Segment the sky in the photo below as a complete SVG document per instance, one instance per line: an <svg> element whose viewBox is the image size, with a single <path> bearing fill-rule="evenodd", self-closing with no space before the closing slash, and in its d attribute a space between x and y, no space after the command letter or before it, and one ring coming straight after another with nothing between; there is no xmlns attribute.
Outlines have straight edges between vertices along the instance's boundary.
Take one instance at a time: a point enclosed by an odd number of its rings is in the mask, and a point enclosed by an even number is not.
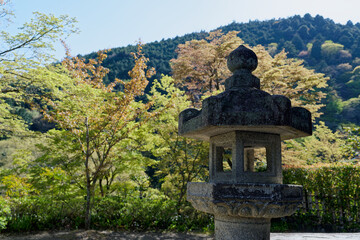
<svg viewBox="0 0 360 240"><path fill-rule="evenodd" d="M263 0L131 0L12 0L12 8L16 16L13 26L20 26L25 22L30 20L33 12L51 13L57 15L68 15L77 19L80 33L65 39L71 50L72 55L85 54L100 50L136 44L139 39L144 43L152 42L184 35L192 32L209 31L234 22L247 22L251 20L265 20L282 18L309 13L314 17L318 14L326 18L331 18L337 23L345 24L349 19L354 23L360 22L360 0L354 0ZM59 59L64 58L64 51L61 45L57 43L55 57Z"/></svg>

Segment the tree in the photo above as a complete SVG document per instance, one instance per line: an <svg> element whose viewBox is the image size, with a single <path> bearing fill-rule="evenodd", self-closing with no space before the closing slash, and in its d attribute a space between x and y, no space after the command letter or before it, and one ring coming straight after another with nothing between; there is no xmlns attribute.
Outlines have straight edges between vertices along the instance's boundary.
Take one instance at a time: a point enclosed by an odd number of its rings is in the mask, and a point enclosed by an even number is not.
<svg viewBox="0 0 360 240"><path fill-rule="evenodd" d="M302 25L302 27L301 25L297 31L298 33L301 38L301 39L308 40L309 40L310 36L310 30L308 26L304 25ZM305 15L304 18L306 18Z"/></svg>
<svg viewBox="0 0 360 240"><path fill-rule="evenodd" d="M277 94L287 96L292 102L293 106L301 106L307 108L312 112L314 117L318 117L320 114L319 109L323 106L320 101L327 95L320 90L326 87L328 78L322 74L316 73L312 70L306 69L303 65L303 61L288 58L284 50L273 57L267 52L263 46L258 45L252 48L257 55L259 64L258 68L254 73L260 80L262 89L272 94ZM191 41L179 46L179 54L177 59L171 60L174 73L174 78L183 85L191 87L189 93L192 100L197 99L200 94L205 95L209 92L210 87L216 82L216 90L223 90L223 81L232 74L227 70L226 61L227 54L236 48L239 44L244 42L233 32L223 35L219 32L215 32L217 39L225 38L227 41L213 41L209 43L197 44L198 42ZM212 54L211 49L226 49L222 55ZM212 78L214 73L218 73L222 73L221 78Z"/></svg>
<svg viewBox="0 0 360 240"><path fill-rule="evenodd" d="M230 52L243 42L240 38L237 37L238 31L233 31L229 32L225 35L219 30L210 33L206 40L194 40L188 41L184 44L179 44L176 51L178 54L177 58L170 61L172 69L173 76L181 86L185 87L187 93L190 97L193 103L198 103L201 95L205 93L211 93L215 91L223 90L223 83L230 73L226 66L226 58Z"/></svg>
<svg viewBox="0 0 360 240"><path fill-rule="evenodd" d="M147 137L150 147L150 151L158 160L157 168L158 167L157 175L163 177L162 189L168 196L177 201L177 211L184 204L186 197L186 187L188 182L197 181L205 181L207 176L208 152L208 144L202 141L198 141L179 136L178 131L178 117L181 111L189 107L191 103L187 99L185 93L176 87L174 79L167 76L163 76L160 81L155 80L148 99L154 102L153 108L159 113L156 118L151 119L148 123L145 131L151 135Z"/></svg>
<svg viewBox="0 0 360 240"><path fill-rule="evenodd" d="M344 47L342 44L336 43L330 40L326 40L321 46L321 54L328 63L334 63L337 58L339 57L340 51L344 49Z"/></svg>
<svg viewBox="0 0 360 240"><path fill-rule="evenodd" d="M58 128L63 129L63 134L73 142L72 151L80 165L85 178L86 199L85 208L85 227L89 229L91 221L91 209L96 185L115 165L115 161L119 161L119 157L123 151L121 143L130 139L132 134L154 114L147 112L153 103L144 103L135 101L135 98L142 95L147 84L147 79L154 73L153 69L146 71L146 60L141 51L142 46L138 44L138 52L133 54L135 61L135 67L128 73L131 79L125 82L118 79L109 85L103 84L103 79L109 71L101 65L106 56L105 52L99 51L97 59L86 60L77 57L65 59L62 64L67 70L61 80L56 79L50 93L46 95L43 106L48 106L42 110L47 119L57 124ZM113 91L117 83L123 85L124 91Z"/></svg>
<svg viewBox="0 0 360 240"><path fill-rule="evenodd" d="M19 135L23 134L26 129L26 122L15 113L14 106L21 106L25 103L31 103L33 94L37 91L35 86L39 82L45 81L46 77L44 73L39 70L52 61L51 51L53 50L53 43L60 38L77 31L74 25L76 20L67 16L63 16L57 17L36 12L30 22L26 23L22 26L17 34L12 35L4 30L0 34L0 40L2 43L0 49L0 137L3 138L16 133ZM0 4L0 19L2 28L11 23L5 17L12 17L12 13L7 7L10 1L2 1Z"/></svg>
<svg viewBox="0 0 360 240"><path fill-rule="evenodd" d="M311 49L310 56L316 60L318 60L322 59L321 46L322 44L320 40L316 40L313 44Z"/></svg>
<svg viewBox="0 0 360 240"><path fill-rule="evenodd" d="M296 47L293 42L289 41L285 41L283 45L283 49L288 53L290 57L296 57L298 53L298 49L297 51Z"/></svg>
<svg viewBox="0 0 360 240"><path fill-rule="evenodd" d="M294 37L293 37L291 42L292 42L298 51L299 52L305 49L305 45L304 42L301 37L297 34L295 34Z"/></svg>
<svg viewBox="0 0 360 240"><path fill-rule="evenodd" d="M273 95L283 95L287 97L291 100L293 106L304 107L312 113L313 119L318 117L321 115L320 108L324 106L321 102L321 100L326 97L326 94L320 90L326 88L329 78L320 73L315 73L314 70L310 70L304 67L302 60L287 58L287 55L285 51L280 52L273 57L267 52L263 46L259 45L253 48L259 59L259 63L257 68L253 74L260 78L261 89Z"/></svg>

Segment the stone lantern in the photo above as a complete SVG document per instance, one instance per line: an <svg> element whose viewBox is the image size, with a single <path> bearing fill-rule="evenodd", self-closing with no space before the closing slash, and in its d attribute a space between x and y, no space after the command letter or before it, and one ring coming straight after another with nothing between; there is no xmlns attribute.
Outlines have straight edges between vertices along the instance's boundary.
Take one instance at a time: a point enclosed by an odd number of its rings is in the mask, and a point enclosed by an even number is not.
<svg viewBox="0 0 360 240"><path fill-rule="evenodd" d="M282 184L281 140L308 136L312 134L311 113L302 107L292 107L289 99L280 95L272 95L260 90L260 80L252 74L258 63L256 53L242 45L229 54L227 61L228 68L234 74L225 81L225 91L216 96L211 96L203 101L201 110L187 109L180 113L179 120L179 133L183 136L210 142L209 174L210 178L209 182L190 182L187 186L187 199L198 210L213 214L215 218L215 240L265 240L270 239L270 218L278 218L293 214L302 202L302 186ZM254 166L258 155L266 159L262 171L257 171Z"/></svg>

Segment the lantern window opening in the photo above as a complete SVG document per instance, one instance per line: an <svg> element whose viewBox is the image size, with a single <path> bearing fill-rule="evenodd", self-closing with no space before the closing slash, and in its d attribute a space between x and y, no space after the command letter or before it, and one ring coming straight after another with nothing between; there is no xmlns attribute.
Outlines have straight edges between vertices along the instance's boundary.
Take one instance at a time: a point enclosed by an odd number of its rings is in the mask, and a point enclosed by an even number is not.
<svg viewBox="0 0 360 240"><path fill-rule="evenodd" d="M268 169L269 163L268 152L268 148L264 146L255 146L257 147L251 146L247 146L245 147L244 148L244 171L247 172L255 172L253 173L260 172L269 172L269 167Z"/></svg>
<svg viewBox="0 0 360 240"><path fill-rule="evenodd" d="M230 148L223 148L222 161L223 167L223 171L226 172L231 172L232 170L232 149Z"/></svg>
<svg viewBox="0 0 360 240"><path fill-rule="evenodd" d="M216 172L221 173L221 172L226 173L230 173L232 170L232 162L233 164L232 157L232 148L228 147L220 146L216 146L216 163L217 167L216 168Z"/></svg>

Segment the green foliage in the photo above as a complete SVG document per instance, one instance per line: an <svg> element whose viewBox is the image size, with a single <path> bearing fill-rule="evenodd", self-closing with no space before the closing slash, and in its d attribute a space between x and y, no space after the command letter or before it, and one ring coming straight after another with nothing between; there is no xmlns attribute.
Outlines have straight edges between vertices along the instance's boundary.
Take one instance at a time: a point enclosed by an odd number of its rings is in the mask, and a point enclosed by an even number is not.
<svg viewBox="0 0 360 240"><path fill-rule="evenodd" d="M322 59L322 54L321 49L322 43L318 40L317 40L312 44L311 51L311 57L315 59L315 60L319 60Z"/></svg>
<svg viewBox="0 0 360 240"><path fill-rule="evenodd" d="M273 218L275 219L271 219L271 223L270 232L289 232L289 230L290 230L287 222L285 218Z"/></svg>
<svg viewBox="0 0 360 240"><path fill-rule="evenodd" d="M171 60L174 77L179 85L185 89L195 107L199 105L201 97L208 96L220 91L224 90L224 80L232 75L228 69L225 61L228 54L235 49L238 45L243 43L235 31L230 32L225 35L220 31L210 32L210 36L206 39L210 42L193 40L179 46L177 50L179 54L177 58ZM307 108L313 115L313 119L317 118L322 113L318 111L322 106L321 101L326 95L323 91L329 79L322 74L317 73L304 67L303 62L296 59L288 58L284 50L272 57L263 46L259 45L252 48L257 55L259 63L254 75L261 79L261 88L271 94L282 95L288 97L291 101L293 106L299 106Z"/></svg>
<svg viewBox="0 0 360 240"><path fill-rule="evenodd" d="M55 199L49 198L45 195L34 197L27 197L20 199L12 198L8 203L11 210L11 218L8 222L7 227L7 231L20 232L29 231L63 229L75 229L84 227L83 212L83 205L79 198L69 198L65 201L56 201Z"/></svg>
<svg viewBox="0 0 360 240"><path fill-rule="evenodd" d="M170 59L173 77L177 80L177 84L186 89L186 94L188 94L193 102L198 104L201 97L205 94L210 94L214 91L224 90L224 81L231 74L226 65L226 57L243 42L237 35L238 32L234 31L223 34L220 29L219 31L210 32L208 37L203 40L194 40L185 42L185 44L180 44L176 50L178 54L177 58Z"/></svg>
<svg viewBox="0 0 360 240"><path fill-rule="evenodd" d="M160 79L162 74L169 75L171 71L169 61L177 56L175 51L179 44L183 44L187 41L195 39L199 40L204 38L208 36L208 33L204 32L197 33L193 33L187 34L183 36L170 39L163 39L160 41L156 41L149 44L145 44L143 49L145 54L150 60L148 64L149 67L154 67L157 72L155 76L150 81L149 87L147 89L149 92L151 84L154 79ZM130 45L126 47L114 48L109 51L109 57L104 62L104 66L111 69L108 78L108 82L113 82L115 78L126 79L128 78L128 71L133 67L133 63L134 62L130 61L131 57L130 53L136 51L136 47ZM94 58L95 52L85 57L87 58Z"/></svg>
<svg viewBox="0 0 360 240"><path fill-rule="evenodd" d="M9 220L11 220L11 211L10 207L8 203L8 199L4 198L5 197L0 197L0 230L6 229L6 227L8 223Z"/></svg>
<svg viewBox="0 0 360 240"><path fill-rule="evenodd" d="M115 195L95 199L92 215L92 228L97 229L153 230L199 231L209 231L213 230L213 217L207 214L197 212L192 207L187 206L185 214L179 215L176 211L176 201L170 199L158 190L152 189L147 189L140 197L140 192L132 188L130 191ZM45 196L27 197L21 199L1 200L2 211L0 213L0 226L8 231L16 232L50 230L56 230L60 229L69 230L83 228L85 223L83 217L85 209L79 198L69 198L65 200L55 200Z"/></svg>
<svg viewBox="0 0 360 240"><path fill-rule="evenodd" d="M259 77L262 90L274 95L282 95L288 97L291 101L292 106L300 106L309 110L312 114L313 120L321 115L320 107L325 106L320 102L326 95L324 89L328 86L326 82L330 79L323 74L317 73L304 67L303 61L287 57L287 54L283 51L277 54L273 57L267 52L263 46L259 45L252 48L257 55L259 60L258 68L254 72L255 76Z"/></svg>
<svg viewBox="0 0 360 240"><path fill-rule="evenodd" d="M358 124L360 120L360 96L358 97L349 99L349 100L343 102L344 104L343 110L341 114L342 114L342 116L343 120L347 120L346 123L349 123Z"/></svg>
<svg viewBox="0 0 360 240"><path fill-rule="evenodd" d="M348 157L355 159L360 160L360 127L347 127L345 128L344 128L348 135L346 141L345 150L346 148L347 152Z"/></svg>
<svg viewBox="0 0 360 240"><path fill-rule="evenodd" d="M287 221L291 228L296 229L306 229L319 230L324 229L328 231L352 231L360 229L359 221L360 217L359 212L358 200L360 195L360 166L349 164L332 164L330 165L320 165L307 168L288 168L283 171L284 181L285 184L298 184L304 186L305 201L304 205L293 217L287 217Z"/></svg>
<svg viewBox="0 0 360 240"><path fill-rule="evenodd" d="M301 50L300 51L305 49L305 45L301 37L297 34L295 34L291 42L292 42L297 50ZM296 52L297 54L297 51Z"/></svg>
<svg viewBox="0 0 360 240"><path fill-rule="evenodd" d="M341 97L340 97L333 91L329 93L328 94L326 100L325 100L327 103L324 110L326 113L324 117L322 117L322 120L327 123L327 126L331 129L336 129L343 121L344 120L338 116L342 113L344 109L344 105L345 105Z"/></svg>
<svg viewBox="0 0 360 240"><path fill-rule="evenodd" d="M74 25L77 20L64 16L57 17L36 12L33 19L23 25L16 34L12 35L4 30L0 32L0 39L2 43L0 49L0 120L1 124L0 129L0 138L8 137L16 133L19 136L27 134L27 129L30 122L29 116L25 117L18 109L31 105L34 99L33 98L39 91L39 83L46 81L48 72L44 66L54 60L51 54L53 47L53 43L61 37L65 37L77 31ZM1 12L6 12L7 3L1 2Z"/></svg>
<svg viewBox="0 0 360 240"><path fill-rule="evenodd" d="M345 84L348 91L346 92L351 95L346 99L353 98L355 98L359 96L360 90L360 66L358 66L353 70L351 75L349 75L349 79L346 80L348 80Z"/></svg>
<svg viewBox="0 0 360 240"><path fill-rule="evenodd" d="M91 227L96 228L150 229L189 230L213 229L213 221L211 217L205 214L199 214L185 203L186 182L202 180L206 177L207 149L205 143L188 140L177 135L177 120L179 112L186 108L189 104L183 92L174 86L174 80L169 77L163 77L160 81L156 81L152 91L148 98L153 104L151 110L152 118L121 142L114 149L117 153L112 156L112 164L105 164L109 171L102 171L99 180L94 182L92 208L92 220ZM75 137L68 133L69 129L58 130L54 129L46 133L41 140L37 141L38 152L34 155L31 151L15 150L7 157L14 162L2 170L2 188L9 198L8 205L11 209L10 220L7 225L8 231L26 231L52 229L70 229L83 228L85 224L84 217L86 213L85 201L86 191L86 184L84 180L82 153L78 150L79 146ZM158 174L164 178L163 192L149 187L148 178L142 173L149 162L139 152L137 148L143 142L142 150L151 152L158 160ZM72 79L62 77L55 84L66 86ZM65 107L76 109L83 111L70 101ZM15 138L5 140L10 144ZM91 164L91 172L95 166Z"/></svg>
<svg viewBox="0 0 360 240"><path fill-rule="evenodd" d="M298 51L297 51L296 47L293 42L289 41L286 41L283 45L283 49L288 53L289 57L293 58L297 56Z"/></svg>
<svg viewBox="0 0 360 240"><path fill-rule="evenodd" d="M93 226L97 228L112 228L135 229L141 230L158 229L167 229L169 224L172 220L173 216L176 215L175 201L170 200L156 189L149 189L140 195L138 191L135 191L125 197L108 197L99 199L94 207L94 213Z"/></svg>
<svg viewBox="0 0 360 240"><path fill-rule="evenodd" d="M188 101L183 91L176 87L174 79L167 76L163 76L160 81L155 80L149 98L150 101L154 101L155 111L159 112L156 118L151 119L148 124L146 132L152 134L146 138L151 147L150 151L156 157L158 162L157 166L158 168L157 175L161 177L163 182L161 188L167 196L177 201L177 210L183 204L186 198L186 186L187 182L196 181L204 181L207 175L208 149L208 145L203 142L185 138L178 135L178 116L181 111L190 106L190 101Z"/></svg>
<svg viewBox="0 0 360 240"><path fill-rule="evenodd" d="M267 45L266 49L267 53L268 51L270 55L273 56L278 52L278 44L276 43L271 43Z"/></svg>
<svg viewBox="0 0 360 240"><path fill-rule="evenodd" d="M101 52L98 60L66 59L67 69L56 65L46 65L50 57L47 50L51 49L52 40L67 32L63 29L73 30L73 19L36 14L33 21L25 25L24 31L15 36L1 35L7 48L0 55L3 59L0 68L2 83L0 87L0 136L7 139L0 141L2 169L0 175L3 195L0 199L0 229L11 231L23 231L84 228L87 224L85 220L91 206L91 228L104 229L210 231L214 229L213 216L195 211L186 200L186 183L190 181L207 181L208 147L206 143L183 138L177 134L178 114L190 105L183 91L176 87L173 78L159 74L170 72L169 60L177 57L175 50L178 44L194 39L197 44L206 46L221 39L203 32L144 45L144 51L151 60L148 64L157 68L159 80L150 80L154 83L146 88L145 67L146 58L142 55L136 55L135 70L130 73L130 81L115 80L115 77L129 78L127 73L134 64L130 57L130 52L135 50L134 46L111 50L107 59ZM303 17L295 16L287 19L273 20L263 22L255 21L245 24L233 23L222 28L224 33L236 30L239 36L252 45L261 44L268 47L257 46L253 48L263 61L259 65L257 74L262 80L262 87L273 94L285 94L277 91L285 85L293 92L289 93L294 105L317 104L316 113L319 109L319 104L326 94L318 90L325 87L327 78L303 67L303 63L337 78L331 79L326 110L329 121L358 121L359 102L357 97L359 68L351 69L358 64L355 56L360 57L360 48L354 40L360 33L358 27L351 24L342 26L320 16L313 18L308 14ZM357 229L359 220L357 204L360 184L359 167L347 165L316 166L317 168L287 168L284 172L284 183L302 184L311 200L318 201L318 208L309 207L297 212L297 218L283 219L273 226L273 230L280 231L308 226L343 226L345 230ZM287 142L284 151L284 162L288 165L299 165L340 162L345 160L356 164L359 154L359 129L355 127L348 130L347 140L340 132L332 132L323 122L319 122L312 137ZM38 112L29 110L30 101L44 108L48 118L57 123L57 127L38 137L27 140L24 136L34 119L40 117ZM20 56L23 51L18 46L31 40L30 35L35 36L34 40L26 46L32 49L28 56L41 57L41 61L35 62ZM210 54L216 53L222 58L229 49L208 48ZM287 58L284 48L293 56L304 58L300 60ZM236 32L231 32L237 41L231 41L227 46L241 42L236 36ZM154 172L148 175L144 174L146 167ZM101 66L102 59L105 66L110 67L110 72ZM150 184L155 182L158 189L151 188ZM140 95L145 102L135 101ZM224 75L215 75L215 82ZM52 27L56 28L54 32L46 32ZM16 132L19 137L8 137ZM135 80L144 80L138 86ZM298 54L309 46L303 55ZM353 59L352 65L344 62ZM48 100L40 104L40 99Z"/></svg>
<svg viewBox="0 0 360 240"><path fill-rule="evenodd" d="M70 34L76 32L75 26L76 20L65 15L57 17L52 14L47 15L39 12L33 12L34 17L28 22L23 24L21 31L14 35L10 35L9 33L3 31L0 35L0 38L3 44L0 53L1 60L9 62L12 60L25 60L23 64L35 63L31 61L26 61L26 59L38 59L47 60L52 57L47 52L50 50L54 50L53 45L54 40L58 39L61 37L66 37Z"/></svg>
<svg viewBox="0 0 360 240"><path fill-rule="evenodd" d="M309 165L317 163L333 163L342 161L347 159L346 155L346 151L343 147L345 143L344 136L339 132L334 132L327 127L324 122L320 121L318 125L315 126L315 130L312 136L307 137L298 139L290 140L285 141L285 148L283 151L283 161L284 163L292 166Z"/></svg>
<svg viewBox="0 0 360 240"><path fill-rule="evenodd" d="M342 44L334 43L334 42L330 40L326 40L321 46L321 52L323 56L324 57L330 59L335 58L340 51L344 49L344 47Z"/></svg>

